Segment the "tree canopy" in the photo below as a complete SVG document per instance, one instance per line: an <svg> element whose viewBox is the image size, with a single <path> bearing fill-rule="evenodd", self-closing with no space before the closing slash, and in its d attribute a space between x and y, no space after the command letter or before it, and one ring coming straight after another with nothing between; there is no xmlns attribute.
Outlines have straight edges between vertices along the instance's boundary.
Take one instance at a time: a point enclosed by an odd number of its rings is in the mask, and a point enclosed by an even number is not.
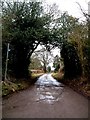
<svg viewBox="0 0 90 120"><path fill-rule="evenodd" d="M48 28L46 28L46 25L49 24L50 18L45 14L43 14L43 8L40 2L28 2L30 3L24 2L12 2L14 3L8 2L7 4L3 4L2 11L3 11L2 18L2 28L3 34L2 39L3 37L3 43L5 47L5 44L9 42L10 44L10 50L11 48L10 54L10 58L9 62L10 64L8 65L14 72L16 76L16 77L27 76L28 74L28 68L30 61L30 56L31 56L33 52L37 47L40 43L47 44L50 38L49 35L50 32ZM10 66L11 63L11 68ZM4 47L2 48L4 49ZM6 50L2 50L4 51ZM14 63L14 67L13 65Z"/></svg>
<svg viewBox="0 0 90 120"><path fill-rule="evenodd" d="M33 53L38 46L39 45L44 45L47 51L50 51L52 47L53 48L57 47L62 50L61 51L61 55L64 61L64 71L66 76L69 77L71 76L71 78L81 75L83 66L87 64L83 62L85 58L86 57L86 59L90 59L87 57L85 55L86 52L89 57L89 49L87 49L89 46L88 42L84 42L87 38L87 25L80 23L78 19L67 14L69 13L66 12L62 13L58 10L56 5L54 3L46 12L41 2L35 2L29 1L31 2L27 2L23 1L25 2L10 2L2 3L2 30L3 34L2 37L2 41L3 51L2 49L3 54L2 59L3 57L3 70L4 72L7 47L7 43L11 44L10 45L10 48L8 66L8 72L9 74L13 73L16 77L27 77L28 75L28 68L30 63L31 57ZM44 68L46 72L46 65L44 64ZM45 61L44 63L48 63L48 60ZM43 55L42 58L44 59Z"/></svg>

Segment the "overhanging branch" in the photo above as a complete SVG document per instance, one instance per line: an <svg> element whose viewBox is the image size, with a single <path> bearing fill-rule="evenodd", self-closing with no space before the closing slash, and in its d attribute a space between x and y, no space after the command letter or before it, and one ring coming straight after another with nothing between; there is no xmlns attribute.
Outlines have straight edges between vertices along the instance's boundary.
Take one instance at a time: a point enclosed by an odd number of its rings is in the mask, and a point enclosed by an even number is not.
<svg viewBox="0 0 90 120"><path fill-rule="evenodd" d="M27 54L27 59L30 58L30 57L34 51L40 43L40 41L35 45L37 46L33 47L33 49L29 51L28 56Z"/></svg>
<svg viewBox="0 0 90 120"><path fill-rule="evenodd" d="M78 2L76 2L79 6L81 11L86 18L88 22L89 21L90 15L84 12L84 11L81 6Z"/></svg>

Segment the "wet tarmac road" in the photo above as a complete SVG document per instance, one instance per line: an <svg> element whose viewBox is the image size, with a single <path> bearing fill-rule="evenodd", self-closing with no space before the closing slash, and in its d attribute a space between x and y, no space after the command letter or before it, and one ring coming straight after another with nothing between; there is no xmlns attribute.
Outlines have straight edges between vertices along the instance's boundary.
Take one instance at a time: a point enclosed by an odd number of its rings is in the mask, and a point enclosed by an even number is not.
<svg viewBox="0 0 90 120"><path fill-rule="evenodd" d="M50 74L46 74L42 76L41 76L37 81L34 86L30 87L29 89L22 91L19 92L12 95L7 99L4 99L3 102L3 118L88 118L88 101L86 98L79 94L75 92L71 89L65 86L62 85L64 84L58 83L55 79L54 80Z"/></svg>

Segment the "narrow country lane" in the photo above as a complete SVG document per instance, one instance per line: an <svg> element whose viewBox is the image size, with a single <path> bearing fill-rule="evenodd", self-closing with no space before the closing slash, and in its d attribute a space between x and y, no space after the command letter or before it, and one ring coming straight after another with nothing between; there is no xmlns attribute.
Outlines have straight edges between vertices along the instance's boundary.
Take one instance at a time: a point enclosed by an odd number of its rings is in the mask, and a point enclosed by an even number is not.
<svg viewBox="0 0 90 120"><path fill-rule="evenodd" d="M25 90L21 91L17 93L12 94L11 96L6 99L3 100L3 113L2 117L5 118L88 118L88 100L83 96L77 93L71 89L56 81L51 75L52 74L45 74L41 76L33 86Z"/></svg>

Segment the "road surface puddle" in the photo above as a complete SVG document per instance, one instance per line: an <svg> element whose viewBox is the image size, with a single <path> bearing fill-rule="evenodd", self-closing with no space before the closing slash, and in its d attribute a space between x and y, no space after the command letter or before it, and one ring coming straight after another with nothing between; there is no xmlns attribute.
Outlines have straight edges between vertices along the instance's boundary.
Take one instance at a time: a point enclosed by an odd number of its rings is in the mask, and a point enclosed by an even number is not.
<svg viewBox="0 0 90 120"><path fill-rule="evenodd" d="M43 75L39 78L35 84L36 84L36 90L37 90L36 94L37 92L36 96L35 100L36 98L36 102L44 102L49 104L53 104L59 100L60 99L61 99L64 88L63 89L63 84L60 83L55 80L51 75L52 74L45 74Z"/></svg>

